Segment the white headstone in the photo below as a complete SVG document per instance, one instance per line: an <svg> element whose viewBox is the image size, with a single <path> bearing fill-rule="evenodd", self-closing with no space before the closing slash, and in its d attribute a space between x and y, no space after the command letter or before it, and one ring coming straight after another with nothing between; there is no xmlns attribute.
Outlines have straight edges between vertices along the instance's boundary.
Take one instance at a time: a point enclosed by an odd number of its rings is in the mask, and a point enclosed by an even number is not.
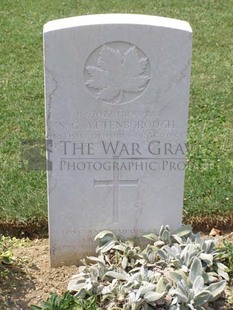
<svg viewBox="0 0 233 310"><path fill-rule="evenodd" d="M169 224L172 230L181 226L185 164L185 151L188 111L192 32L189 24L183 21L160 17L138 15L114 14L75 17L48 22L44 27L45 72L46 88L46 117L47 137L51 143L47 153L52 166L48 174L49 228L52 266L77 263L83 257L94 252L95 246L93 238L100 230L108 229L125 238L135 237L152 230L158 230L162 224Z"/></svg>

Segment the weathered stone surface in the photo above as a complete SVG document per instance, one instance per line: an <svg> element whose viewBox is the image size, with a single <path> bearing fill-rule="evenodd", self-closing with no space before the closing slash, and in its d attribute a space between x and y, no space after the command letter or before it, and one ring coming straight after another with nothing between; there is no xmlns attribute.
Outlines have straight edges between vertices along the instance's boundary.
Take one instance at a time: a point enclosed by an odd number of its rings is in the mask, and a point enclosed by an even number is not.
<svg viewBox="0 0 233 310"><path fill-rule="evenodd" d="M45 73L46 85L46 121L48 144L48 154L52 167L48 174L49 224L52 266L76 263L85 255L92 253L95 246L93 238L100 230L109 229L126 238L138 236L145 232L156 230L163 224L169 224L173 230L181 224L183 198L185 159L185 149L188 113L189 89L191 54L191 28L187 22L152 16L118 14L114 15L100 15L76 17L49 22L44 27Z"/></svg>

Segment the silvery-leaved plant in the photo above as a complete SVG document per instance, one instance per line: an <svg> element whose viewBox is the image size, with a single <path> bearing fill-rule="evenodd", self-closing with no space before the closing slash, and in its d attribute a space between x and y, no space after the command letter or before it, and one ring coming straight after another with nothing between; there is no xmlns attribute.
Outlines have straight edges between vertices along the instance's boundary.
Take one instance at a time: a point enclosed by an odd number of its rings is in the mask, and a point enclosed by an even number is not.
<svg viewBox="0 0 233 310"><path fill-rule="evenodd" d="M98 256L91 256L82 261L83 265L79 267L77 275L73 276L68 285L68 290L77 296L85 299L89 296L96 296L99 306L104 309L144 310L161 309L202 310L207 308L209 302L216 300L223 292L228 276L225 270L226 266L219 262L216 254L215 241L211 239L202 239L200 234L193 234L190 225L184 225L174 233L171 233L169 226L164 224L157 235L153 232L144 236L151 241L143 248L134 245L132 240L124 241L120 240L110 231L102 231L94 238L98 243L96 251Z"/></svg>
<svg viewBox="0 0 233 310"><path fill-rule="evenodd" d="M189 276L183 277L179 273L171 272L170 274L175 284L176 288L170 290L169 293L174 297L172 301L170 309L178 309L182 304L183 308L182 309L200 310L205 309L204 305L208 302L216 300L224 289L225 287L226 281L222 280L218 282L209 285L205 285L205 281L203 277L203 269L201 261L198 257L195 257L190 268L189 272Z"/></svg>

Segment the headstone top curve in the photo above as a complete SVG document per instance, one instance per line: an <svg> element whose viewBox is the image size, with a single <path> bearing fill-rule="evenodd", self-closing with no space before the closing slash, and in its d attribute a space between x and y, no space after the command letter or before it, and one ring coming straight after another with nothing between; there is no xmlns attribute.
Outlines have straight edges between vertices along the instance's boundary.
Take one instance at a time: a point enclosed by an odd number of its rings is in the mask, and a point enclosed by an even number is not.
<svg viewBox="0 0 233 310"><path fill-rule="evenodd" d="M99 14L97 15L86 15L67 18L54 20L47 22L44 26L44 33L48 32L53 31L81 26L100 25L108 24L112 24L143 25L155 26L180 30L186 31L192 33L191 27L189 23L185 21L176 19L158 16L147 15L137 14Z"/></svg>

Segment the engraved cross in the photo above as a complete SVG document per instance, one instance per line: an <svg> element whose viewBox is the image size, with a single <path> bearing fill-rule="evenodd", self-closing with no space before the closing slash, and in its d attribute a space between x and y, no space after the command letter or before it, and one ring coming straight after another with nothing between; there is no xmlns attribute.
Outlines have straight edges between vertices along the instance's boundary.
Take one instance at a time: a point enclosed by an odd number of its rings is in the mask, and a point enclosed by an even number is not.
<svg viewBox="0 0 233 310"><path fill-rule="evenodd" d="M118 210L119 206L119 187L133 186L137 186L138 184L138 179L130 180L124 180L120 179L119 174L119 169L113 169L113 179L111 180L95 180L94 178L94 186L103 187L108 187L108 186L113 188L113 223L118 223L119 218L119 214ZM114 157L113 160L114 162L118 162L118 157Z"/></svg>

